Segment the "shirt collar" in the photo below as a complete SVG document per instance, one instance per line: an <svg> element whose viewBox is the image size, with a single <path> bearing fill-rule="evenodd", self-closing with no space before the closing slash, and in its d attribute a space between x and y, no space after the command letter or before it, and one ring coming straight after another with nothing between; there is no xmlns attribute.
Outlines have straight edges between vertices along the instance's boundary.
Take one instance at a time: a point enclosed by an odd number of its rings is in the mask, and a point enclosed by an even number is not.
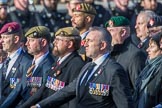
<svg viewBox="0 0 162 108"><path fill-rule="evenodd" d="M47 52L43 55L36 59L36 61L34 58L32 64L35 62L36 65L40 64L49 53L49 51Z"/></svg>
<svg viewBox="0 0 162 108"><path fill-rule="evenodd" d="M13 53L9 56L10 58L11 59L17 56L19 56L22 50L21 46L20 48Z"/></svg>
<svg viewBox="0 0 162 108"><path fill-rule="evenodd" d="M61 64L67 57L68 59L68 56L73 52L66 54L65 56L61 58L59 56L58 62L59 60L59 64Z"/></svg>
<svg viewBox="0 0 162 108"><path fill-rule="evenodd" d="M104 60L108 57L109 53L107 53L103 55L94 61L92 62L95 62L98 66L102 64Z"/></svg>

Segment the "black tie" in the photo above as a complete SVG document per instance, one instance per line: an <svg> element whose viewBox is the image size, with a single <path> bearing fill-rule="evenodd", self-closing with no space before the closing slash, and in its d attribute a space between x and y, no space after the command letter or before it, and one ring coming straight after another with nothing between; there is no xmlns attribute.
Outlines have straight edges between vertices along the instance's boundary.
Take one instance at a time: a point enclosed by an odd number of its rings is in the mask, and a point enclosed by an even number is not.
<svg viewBox="0 0 162 108"><path fill-rule="evenodd" d="M4 62L2 69L3 69L3 76L2 74L3 77L1 78L5 79L6 75L9 62L11 60L8 56L7 58Z"/></svg>
<svg viewBox="0 0 162 108"><path fill-rule="evenodd" d="M82 82L81 85L84 85L82 84L86 85L88 81L88 77L89 77L92 71L96 64L97 63L92 62L87 69L87 72L85 73L87 73Z"/></svg>

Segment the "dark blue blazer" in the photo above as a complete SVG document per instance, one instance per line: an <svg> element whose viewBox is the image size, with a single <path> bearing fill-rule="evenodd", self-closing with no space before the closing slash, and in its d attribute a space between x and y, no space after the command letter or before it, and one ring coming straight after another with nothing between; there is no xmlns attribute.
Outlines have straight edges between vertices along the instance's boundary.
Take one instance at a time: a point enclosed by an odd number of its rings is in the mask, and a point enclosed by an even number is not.
<svg viewBox="0 0 162 108"><path fill-rule="evenodd" d="M32 58L26 53L22 50L16 61L12 67L10 71L8 76L7 76L6 80L2 80L2 70L0 70L1 71L0 74L0 79L1 77L0 82L1 98L1 102L3 102L8 96L13 89L14 88L10 88L10 78L17 78L21 79L24 72L25 73L26 73L26 69L27 70L29 66L32 61Z"/></svg>
<svg viewBox="0 0 162 108"><path fill-rule="evenodd" d="M1 104L0 108L11 108L11 107L13 108L17 106L17 105L20 101L23 102L27 100L30 96L30 92L31 88L29 87L27 87L26 80L27 80L26 73L26 71L23 75L21 83L19 83L16 87L9 95L2 105ZM44 73L45 74L50 68L51 70L52 63L54 63L54 59L53 58L49 53L39 65L34 72L33 77L42 77Z"/></svg>

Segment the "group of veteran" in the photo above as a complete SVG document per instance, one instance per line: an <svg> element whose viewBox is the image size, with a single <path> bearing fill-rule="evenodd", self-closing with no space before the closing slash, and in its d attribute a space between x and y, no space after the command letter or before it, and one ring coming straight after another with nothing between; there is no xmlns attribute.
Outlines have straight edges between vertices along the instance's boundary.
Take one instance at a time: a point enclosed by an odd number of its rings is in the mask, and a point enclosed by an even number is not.
<svg viewBox="0 0 162 108"><path fill-rule="evenodd" d="M92 25L94 21L96 12L92 5L86 3L77 4L73 10L72 23L72 27L64 27L59 29L51 36L49 28L42 26L37 26L31 27L23 36L23 31L21 25L17 22L11 22L4 25L0 30L0 43L2 50L6 53L6 57L0 69L0 108L153 108L151 107L161 108L162 96L161 90L162 78L162 35L159 31L156 35L149 37L148 46L145 52L142 50L133 42L130 27L130 21L126 18L122 16L116 16L112 17L105 23L105 27L93 27ZM22 39L26 38L26 42L22 44Z"/></svg>

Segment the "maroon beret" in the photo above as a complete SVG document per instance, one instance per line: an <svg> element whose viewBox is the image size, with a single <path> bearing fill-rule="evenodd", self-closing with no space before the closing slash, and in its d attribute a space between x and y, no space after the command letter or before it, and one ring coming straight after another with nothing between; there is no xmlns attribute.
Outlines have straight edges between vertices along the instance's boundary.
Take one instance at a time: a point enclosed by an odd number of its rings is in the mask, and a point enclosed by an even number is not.
<svg viewBox="0 0 162 108"><path fill-rule="evenodd" d="M6 24L1 28L0 33L1 34L13 34L18 32L21 31L21 27L20 24L19 24L16 22L11 22Z"/></svg>

